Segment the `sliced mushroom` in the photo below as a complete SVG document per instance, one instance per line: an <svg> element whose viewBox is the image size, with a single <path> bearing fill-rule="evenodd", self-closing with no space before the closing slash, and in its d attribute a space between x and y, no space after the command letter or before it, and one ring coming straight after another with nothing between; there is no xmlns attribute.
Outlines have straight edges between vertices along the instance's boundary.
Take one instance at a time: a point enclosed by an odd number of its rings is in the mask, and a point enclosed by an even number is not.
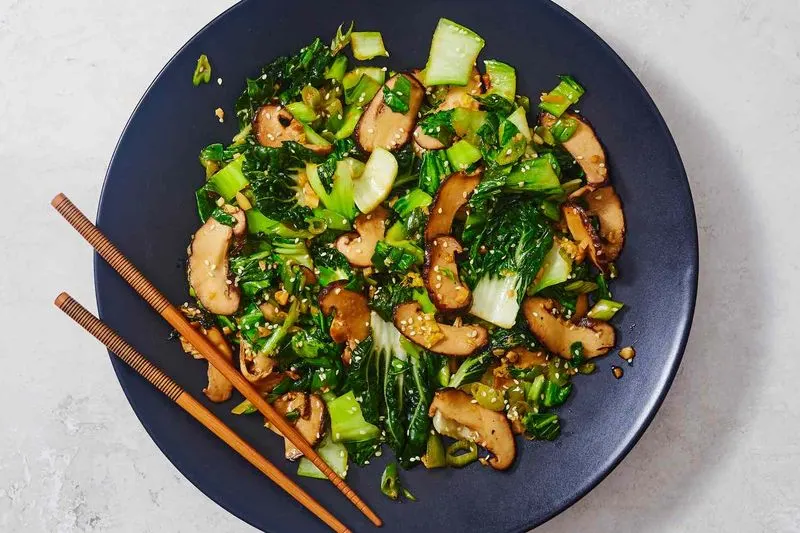
<svg viewBox="0 0 800 533"><path fill-rule="evenodd" d="M392 90L400 76L404 76L410 81L411 89L408 104L409 110L405 113L396 113L385 103L383 90L379 90L370 102L359 120L354 133L360 148L367 153L371 153L375 147L382 147L392 151L399 149L407 143L414 129L419 111L424 95L424 88L412 74L400 74L393 76L384 84Z"/></svg>
<svg viewBox="0 0 800 533"><path fill-rule="evenodd" d="M446 148L445 144L435 137L425 134L419 125L414 132L414 148L417 155L421 157L426 150L436 150Z"/></svg>
<svg viewBox="0 0 800 533"><path fill-rule="evenodd" d="M479 109L479 102L472 97L482 95L483 89L480 73L474 68L472 75L468 81L466 86L449 86L444 99L436 108L440 111L452 109L459 107L471 109L475 110Z"/></svg>
<svg viewBox="0 0 800 533"><path fill-rule="evenodd" d="M605 153L594 131L586 121L574 114L564 113L561 117L573 119L579 124L572 136L566 141L562 145L575 159L586 175L588 186L593 190L606 184L608 180L608 172ZM552 127L558 119L547 113L542 113L540 123L548 129Z"/></svg>
<svg viewBox="0 0 800 533"><path fill-rule="evenodd" d="M585 293L580 293L576 299L575 310L570 319L573 322L577 322L585 317L589 310L589 304L588 295Z"/></svg>
<svg viewBox="0 0 800 533"><path fill-rule="evenodd" d="M324 402L317 394L310 394L309 399L310 408L308 416L299 418L295 423L295 427L308 442L312 446L317 445L324 435L325 429L327 410ZM286 456L291 460L299 458L303 454L287 439L285 440L286 450Z"/></svg>
<svg viewBox="0 0 800 533"><path fill-rule="evenodd" d="M427 288L433 302L440 311L455 311L463 309L469 306L471 302L471 293L468 287L460 282L457 266L455 259L455 254L460 253L463 249L458 240L451 236L441 236L434 239L426 245L423 277Z"/></svg>
<svg viewBox="0 0 800 533"><path fill-rule="evenodd" d="M564 358L571 359L571 346L577 342L582 342L584 357L591 358L606 354L615 345L615 332L612 326L606 322L587 318L582 319L576 323L572 323L559 315L556 302L550 299L537 297L528 297L523 303L523 312L531 331L544 345L548 350Z"/></svg>
<svg viewBox="0 0 800 533"><path fill-rule="evenodd" d="M315 446L323 437L327 412L323 400L315 394L308 395L298 392L285 393L272 404L278 412L285 416L292 411L297 411L299 416L293 423L295 427L311 446ZM293 462L304 455L288 438L284 438L285 448L285 457ZM269 424L264 424L277 434L283 436L278 430Z"/></svg>
<svg viewBox="0 0 800 533"><path fill-rule="evenodd" d="M510 364L517 368L524 369L529 369L538 366L546 365L548 361L547 356L543 351L533 351L523 346L516 346L508 351L505 356L505 357Z"/></svg>
<svg viewBox="0 0 800 533"><path fill-rule="evenodd" d="M243 234L246 226L244 212L235 208L230 214L236 219L234 228L223 224L210 217L194 235L189 249L188 270L189 283L203 307L212 313L220 315L232 315L237 311L240 303L239 289L229 280L229 267L228 254L233 238Z"/></svg>
<svg viewBox="0 0 800 533"><path fill-rule="evenodd" d="M307 143L305 131L302 123L294 118L290 112L279 105L268 104L261 107L256 111L253 123L253 130L257 139L261 145L269 147L280 147L284 141L293 141L302 144L307 148L319 154L326 154L332 151L332 145L324 146Z"/></svg>
<svg viewBox="0 0 800 533"><path fill-rule="evenodd" d="M470 355L484 346L488 343L488 331L483 327L475 324L456 326L444 324L436 322L433 315L424 313L417 302L409 302L395 306L393 321L396 328L409 340L429 350L443 355L456 356L466 356Z"/></svg>
<svg viewBox="0 0 800 533"><path fill-rule="evenodd" d="M598 217L600 229L599 233L608 261L613 261L618 257L624 244L625 234L625 219L620 199L612 186L605 186L583 196L587 203L589 213Z"/></svg>
<svg viewBox="0 0 800 533"><path fill-rule="evenodd" d="M259 309L261 310L262 314L267 321L278 324L282 324L288 314L282 310L277 305L269 301L259 304Z"/></svg>
<svg viewBox="0 0 800 533"><path fill-rule="evenodd" d="M299 417L307 417L309 412L309 404L307 395L302 392L289 392L276 399L273 403L273 407L285 417L289 412L296 411Z"/></svg>
<svg viewBox="0 0 800 533"><path fill-rule="evenodd" d="M435 111L444 111L460 107L475 110L479 109L479 102L473 97L481 94L483 88L481 82L481 76L477 70L473 68L473 74L466 86L449 86L447 89L443 99L437 106ZM421 127L418 126L414 132L414 139L416 146L424 150L430 150L441 149L446 146L436 138L428 135L422 132Z"/></svg>
<svg viewBox="0 0 800 533"><path fill-rule="evenodd" d="M389 211L379 206L370 213L359 215L354 222L354 227L356 231L342 235L336 240L336 247L347 259L351 265L359 267L368 267L372 265L371 261L377 242L384 238L386 227L386 222L389 216Z"/></svg>
<svg viewBox="0 0 800 533"><path fill-rule="evenodd" d="M461 172L456 173L447 178L440 186L430 207L430 216L425 231L425 240L429 241L438 236L450 234L453 221L458 210L468 202L469 197L481 180L482 171L480 170L472 174Z"/></svg>
<svg viewBox="0 0 800 533"><path fill-rule="evenodd" d="M436 392L428 413L433 419L433 425L437 432L456 439L465 439L477 443L494 455L487 461L494 469L504 470L510 467L515 458L516 452L515 443L509 422L504 413L489 410L474 402L470 395L458 389L447 388Z"/></svg>
<svg viewBox="0 0 800 533"><path fill-rule="evenodd" d="M219 403L226 401L231 397L233 386L227 378L209 362L207 372L208 386L202 390L212 402ZM231 362L233 361L233 351L222 333L217 327L212 327L208 329L204 328L198 322L193 322L192 326L200 331L208 337L209 341ZM182 348L187 354L191 355L196 359L203 359L203 356L181 335L180 340Z"/></svg>
<svg viewBox="0 0 800 533"><path fill-rule="evenodd" d="M319 299L320 308L325 315L335 314L330 327L330 335L335 342L362 341L370 335L370 312L366 298L363 294L346 289L346 281L338 281L328 285L320 292Z"/></svg>
<svg viewBox="0 0 800 533"><path fill-rule="evenodd" d="M590 257L595 266L602 271L606 271L609 261L601 240L597 232L590 222L589 217L585 210L576 204L568 202L562 205L562 211L568 228L573 238L581 249L588 251Z"/></svg>
<svg viewBox="0 0 800 533"><path fill-rule="evenodd" d="M277 364L276 360L264 354L254 352L248 342L239 336L240 344L239 361L241 373L245 376L245 378L259 388L263 386L274 373Z"/></svg>

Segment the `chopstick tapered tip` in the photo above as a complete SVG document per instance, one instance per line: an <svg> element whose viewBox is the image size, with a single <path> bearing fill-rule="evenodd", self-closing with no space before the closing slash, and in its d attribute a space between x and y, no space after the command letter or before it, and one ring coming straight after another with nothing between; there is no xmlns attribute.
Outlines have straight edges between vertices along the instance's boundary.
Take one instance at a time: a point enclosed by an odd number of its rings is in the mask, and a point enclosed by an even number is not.
<svg viewBox="0 0 800 533"><path fill-rule="evenodd" d="M56 298L54 302L55 306L59 308L61 308L64 304L70 298L69 294L65 292L61 292Z"/></svg>
<svg viewBox="0 0 800 533"><path fill-rule="evenodd" d="M67 196L63 193L58 193L51 201L51 205L56 208L62 203L67 200L68 200Z"/></svg>

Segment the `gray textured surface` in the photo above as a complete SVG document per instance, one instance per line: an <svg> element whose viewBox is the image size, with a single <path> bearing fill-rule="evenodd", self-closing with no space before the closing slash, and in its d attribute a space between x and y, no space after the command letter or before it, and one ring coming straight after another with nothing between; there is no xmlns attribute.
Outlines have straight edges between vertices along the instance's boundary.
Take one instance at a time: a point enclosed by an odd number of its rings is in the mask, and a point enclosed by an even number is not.
<svg viewBox="0 0 800 533"><path fill-rule="evenodd" d="M800 180L794 164L800 141L800 5L796 0L658 0L560 1L605 38L630 65L654 97L675 136L689 173L700 225L701 279L696 321L683 366L660 414L635 450L596 490L539 532L800 531L800 412L797 302L799 254L795 235ZM134 104L166 60L199 28L228 5L224 0L109 2L101 0L0 0L0 160L4 161L0 285L0 318L2 369L0 401L0 532L124 531L252 531L193 488L156 449L128 407L102 349L49 305L62 288L94 307L90 252L48 207L48 200L61 189L93 217L103 173L117 138Z"/></svg>

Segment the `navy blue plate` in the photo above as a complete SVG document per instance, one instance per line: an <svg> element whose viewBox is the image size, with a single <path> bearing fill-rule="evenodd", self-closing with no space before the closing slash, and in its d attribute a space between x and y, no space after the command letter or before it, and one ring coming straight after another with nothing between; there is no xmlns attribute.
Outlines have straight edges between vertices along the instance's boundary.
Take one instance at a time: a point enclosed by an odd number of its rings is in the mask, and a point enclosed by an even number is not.
<svg viewBox="0 0 800 533"><path fill-rule="evenodd" d="M388 454L366 468L351 467L347 481L385 519L385 531L521 531L544 522L582 497L617 465L642 434L661 403L678 368L690 328L696 294L698 254L693 203L682 163L672 138L654 103L626 65L596 34L559 7L547 1L517 0L491 3L460 0L413 0L380 6L367 0L342 0L335 2L269 2L252 0L238 4L213 21L188 42L163 69L136 108L120 140L108 170L98 213L98 225L174 304L187 300L184 260L189 237L199 225L192 195L205 178L197 159L200 148L210 143L230 140L237 130L232 108L245 80L277 55L291 53L317 36L329 39L341 21L355 19L359 28L380 30L391 53L391 65L399 69L424 65L437 18L447 16L477 31L487 42L482 58L498 58L517 67L521 94L535 95L556 85L558 74L570 73L589 89L579 108L593 123L610 157L610 176L625 205L629 236L619 264L622 277L614 286L614 295L628 305L616 322L620 346L635 345L638 356L630 367L613 354L598 362L599 373L577 379L574 395L561 410L564 432L557 442L520 442L518 459L511 470L501 474L475 464L463 470L417 468L401 475L418 499L418 503L393 503L379 493L379 478ZM324 531L325 526L137 375L112 358L115 370L132 407L157 445L187 478L222 507L262 530L273 532ZM239 417L229 414L238 397L223 405L209 404L202 395L206 364L188 359L175 341L168 341L169 327L99 258L94 264L100 316L286 472L294 475L296 465L283 460L283 443L262 426L259 416ZM299 483L357 532L373 528L327 481L298 478ZM225 81L194 88L190 80L199 54L209 54L214 77ZM616 381L610 370L612 363L624 366L625 378ZM218 106L228 113L223 125L213 114Z"/></svg>

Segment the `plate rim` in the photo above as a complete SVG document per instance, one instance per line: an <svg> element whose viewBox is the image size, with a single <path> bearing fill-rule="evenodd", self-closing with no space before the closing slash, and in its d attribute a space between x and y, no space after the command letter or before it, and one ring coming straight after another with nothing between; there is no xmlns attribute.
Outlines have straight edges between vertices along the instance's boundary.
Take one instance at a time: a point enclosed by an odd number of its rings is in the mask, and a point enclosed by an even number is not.
<svg viewBox="0 0 800 533"><path fill-rule="evenodd" d="M649 400L651 404L646 415L613 456L609 456L596 475L588 479L583 488L550 511L543 519L526 522L517 531L521 533L539 527L573 506L593 490L617 468L641 439L654 420L671 388L683 359L690 334L696 309L699 278L699 243L696 210L688 176L675 140L655 101L634 72L615 50L594 30L565 8L551 0L541 0L541 4L557 16L565 18L580 30L589 34L617 64L633 87L641 94L656 119L660 131L670 142L664 147L669 149L678 164L681 181L685 184L689 200L689 215L687 229L694 228L689 247L693 255L686 269L689 289L689 305L677 326L680 331L680 337L674 357L670 357L665 378L656 394L651 394ZM248 4L251 0L239 0L212 19L191 36L170 58L153 78L134 107L123 128L115 145L105 172L98 200L95 223L99 220L109 182L111 169L132 122L155 85L172 65L180 54L230 13ZM142 418L136 401L120 374L125 366L111 351L107 350L115 374L130 407L150 438L167 459L199 492L232 515L256 529L261 529L246 515L237 513L222 499L208 493L201 485L200 480L180 466L181 460L166 450L160 438ZM100 296L98 271L105 262L95 251L93 261L93 281L95 292L95 299L99 317L103 320L104 306Z"/></svg>

